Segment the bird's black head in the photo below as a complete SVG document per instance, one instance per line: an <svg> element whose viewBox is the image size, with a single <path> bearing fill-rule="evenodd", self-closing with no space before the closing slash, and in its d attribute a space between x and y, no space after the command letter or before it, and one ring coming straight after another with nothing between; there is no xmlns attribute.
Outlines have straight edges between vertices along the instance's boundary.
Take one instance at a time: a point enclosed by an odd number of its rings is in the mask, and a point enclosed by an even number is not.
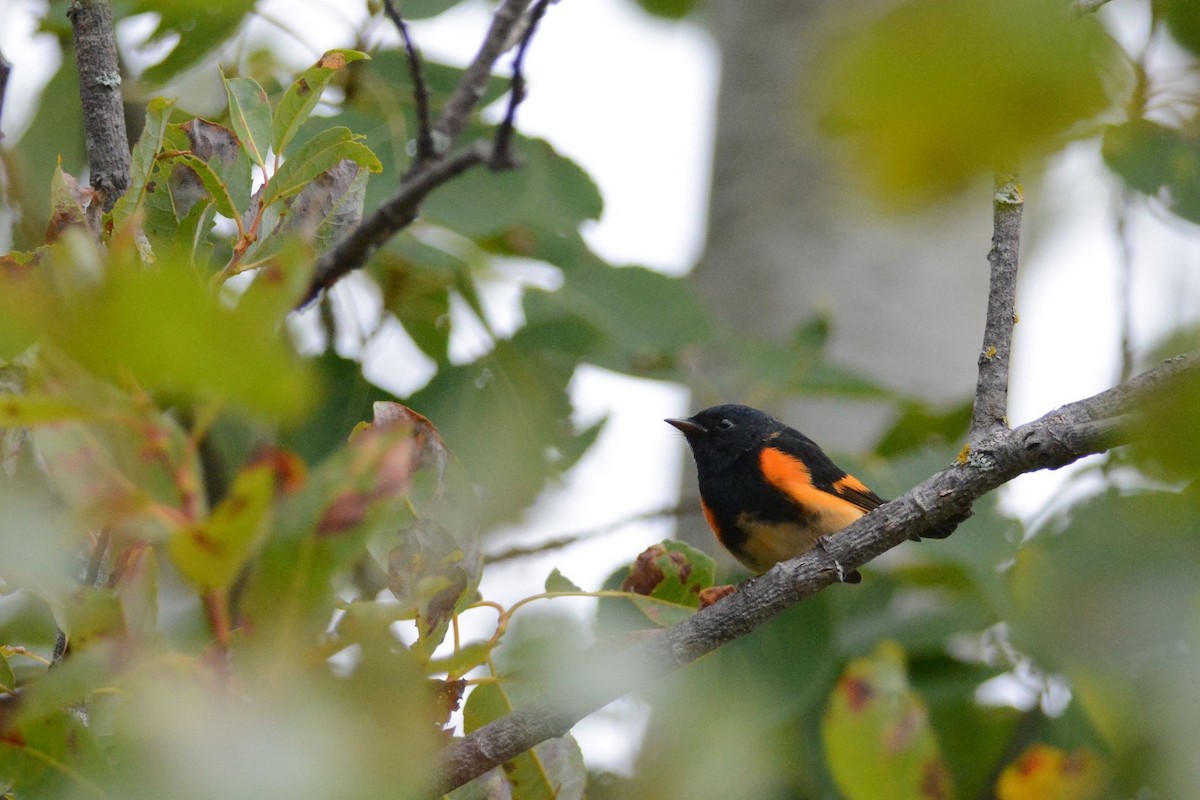
<svg viewBox="0 0 1200 800"><path fill-rule="evenodd" d="M686 419L668 419L664 421L683 432L700 467L710 466L718 468L735 460L744 453L760 446L769 435L784 428L783 423L759 410L744 405L726 404L708 408Z"/></svg>

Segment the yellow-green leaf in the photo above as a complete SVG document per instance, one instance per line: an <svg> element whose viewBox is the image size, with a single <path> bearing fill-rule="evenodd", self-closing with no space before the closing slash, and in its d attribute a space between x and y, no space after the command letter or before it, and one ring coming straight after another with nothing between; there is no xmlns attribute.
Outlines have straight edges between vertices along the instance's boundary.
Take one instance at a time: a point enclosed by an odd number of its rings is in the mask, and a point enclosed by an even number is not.
<svg viewBox="0 0 1200 800"><path fill-rule="evenodd" d="M113 271L105 285L70 302L56 304L46 318L35 320L42 333L77 361L102 377L132 376L144 385L202 400L225 399L247 408L290 419L302 415L316 390L310 373L275 327L275 320L258 320L239 310L226 308L214 291L194 275L190 268L171 262L160 252L158 272L124 268Z"/></svg>
<svg viewBox="0 0 1200 800"><path fill-rule="evenodd" d="M1 394L0 399L0 428L13 427L23 427L71 419L83 419L94 415L95 409L70 398L33 394Z"/></svg>
<svg viewBox="0 0 1200 800"><path fill-rule="evenodd" d="M373 172L380 172L383 166L372 151L354 134L347 128L338 126L323 131L308 142L294 155L287 160L271 178L265 193L264 205L268 206L281 199L297 194L316 178L344 160L351 160Z"/></svg>
<svg viewBox="0 0 1200 800"><path fill-rule="evenodd" d="M335 73L349 63L370 58L366 53L348 49L336 49L325 52L316 63L301 73L287 90L276 108L273 121L273 146L277 154L283 153L298 129L305 122L320 99L324 89Z"/></svg>
<svg viewBox="0 0 1200 800"><path fill-rule="evenodd" d="M1105 796L1110 782L1110 770L1095 752L1085 747L1069 753L1057 747L1036 743L1027 748L1017 760L1005 767L996 784L996 797L1000 800L1096 800Z"/></svg>
<svg viewBox="0 0 1200 800"><path fill-rule="evenodd" d="M203 590L226 589L236 578L246 561L255 553L267 532L277 478L275 463L271 460L260 460L243 469L235 478L228 494L205 520L177 530L170 539L168 549L172 561L179 572Z"/></svg>
<svg viewBox="0 0 1200 800"><path fill-rule="evenodd" d="M852 660L839 678L827 705L822 722L822 736L828 766L842 795L849 800L948 800L955 795L947 767L940 753L924 701L909 685L904 652L898 643L884 640L872 654Z"/></svg>
<svg viewBox="0 0 1200 800"><path fill-rule="evenodd" d="M164 140L175 101L159 97L151 100L147 106L145 124L132 153L129 190L119 199L112 212L113 224L119 228L142 206L159 151L163 149Z"/></svg>

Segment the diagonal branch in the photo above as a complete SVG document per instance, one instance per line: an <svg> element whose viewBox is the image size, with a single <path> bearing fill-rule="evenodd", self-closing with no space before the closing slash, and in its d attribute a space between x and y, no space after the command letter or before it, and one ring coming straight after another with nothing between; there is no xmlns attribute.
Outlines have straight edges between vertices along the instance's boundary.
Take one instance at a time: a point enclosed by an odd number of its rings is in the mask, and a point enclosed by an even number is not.
<svg viewBox="0 0 1200 800"><path fill-rule="evenodd" d="M538 0L530 11L529 19L513 61L511 77L509 102L504 116L496 131L491 161L489 165L493 169L509 168L516 165L511 149L517 109L525 98L525 81L523 71L524 58L537 27L551 0Z"/></svg>
<svg viewBox="0 0 1200 800"><path fill-rule="evenodd" d="M105 211L109 211L129 186L131 156L125 121L112 10L109 0L73 0L66 14L72 23L75 54L78 72L91 186L101 194Z"/></svg>
<svg viewBox="0 0 1200 800"><path fill-rule="evenodd" d="M480 140L457 150L452 149L482 98L496 61L515 39L520 39L523 53L534 25L520 33L523 12L531 0L503 0L495 12L483 43L464 73L432 129L425 128L431 138L428 145L418 142L417 157L408 173L403 176L395 194L319 259L307 291L297 307L302 307L347 274L364 266L375 250L415 220L421 203L430 192L478 164L486 164L495 170L513 166L505 153L497 154L496 145ZM414 69L414 84L424 84L417 77L420 61L414 47L409 52L410 64ZM509 124L519 102L520 87L514 82L514 98L510 102ZM419 156L427 145L433 155L423 161ZM547 3L543 1L538 3L543 13ZM407 47L408 39L402 26Z"/></svg>
<svg viewBox="0 0 1200 800"><path fill-rule="evenodd" d="M0 51L0 124L3 120L3 108L4 108L7 84L11 71L11 65ZM3 130L0 126L0 140L3 140Z"/></svg>
<svg viewBox="0 0 1200 800"><path fill-rule="evenodd" d="M1043 469L1055 469L1129 441L1129 418L1153 396L1184 375L1200 376L1200 351L1176 358L1115 388L1058 409L1033 422L996 434L966 462L952 464L900 497L872 512L827 541L827 549L816 548L741 585L739 591L646 641L617 652L589 651L582 660L586 676L571 673L570 685L548 690L538 701L517 710L456 741L444 751L439 795L462 785L545 740L565 734L580 719L613 700L644 685L646 680L679 668L762 625L786 609L837 581L837 564L852 570L907 540L910 533L963 513L977 499L1021 474Z"/></svg>
<svg viewBox="0 0 1200 800"><path fill-rule="evenodd" d="M1015 175L997 174L993 199L994 233L988 260L991 266L987 312L982 349L978 364L978 376L970 436L971 445L975 446L988 435L1008 427L1008 391L1012 335L1015 322L1015 302L1021 220L1023 207L1022 189Z"/></svg>
<svg viewBox="0 0 1200 800"><path fill-rule="evenodd" d="M397 192L322 256L317 263L308 290L297 307L302 307L312 301L322 290L331 286L350 272L364 265L374 251L415 219L419 205L431 191L476 165L484 163L489 157L490 149L485 142L476 142L470 147L451 155L440 157L415 173L406 176Z"/></svg>
<svg viewBox="0 0 1200 800"><path fill-rule="evenodd" d="M503 0L493 15L491 25L478 52L464 73L434 126L435 133L449 141L455 140L463 131L486 90L495 63L509 46L513 33L517 28L529 0Z"/></svg>
<svg viewBox="0 0 1200 800"><path fill-rule="evenodd" d="M414 172L436 155L436 151L429 108L429 91L424 75L421 56L410 35L407 25L392 0L384 0L384 10L399 32L403 42L413 85L413 94L414 106L417 119L417 136L413 168Z"/></svg>

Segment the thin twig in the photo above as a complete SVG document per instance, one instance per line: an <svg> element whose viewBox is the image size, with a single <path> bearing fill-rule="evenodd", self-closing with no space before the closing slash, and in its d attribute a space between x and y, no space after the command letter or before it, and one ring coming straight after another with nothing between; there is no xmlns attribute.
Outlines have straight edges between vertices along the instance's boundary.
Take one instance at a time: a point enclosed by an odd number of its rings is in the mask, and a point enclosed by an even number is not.
<svg viewBox="0 0 1200 800"><path fill-rule="evenodd" d="M493 15L491 25L479 50L463 75L434 126L435 135L443 136L448 142L452 142L464 131L472 112L476 108L486 89L495 63L508 47L512 32L519 23L529 0L503 0Z"/></svg>
<svg viewBox="0 0 1200 800"><path fill-rule="evenodd" d="M1134 261L1132 238L1129 230L1131 205L1131 194L1127 189L1118 196L1115 217L1115 233L1118 245L1117 252L1117 282L1118 302L1120 309L1118 326L1119 326L1121 363L1119 381L1123 381L1132 376L1134 367L1134 354L1132 340L1132 292Z"/></svg>
<svg viewBox="0 0 1200 800"><path fill-rule="evenodd" d="M424 75L421 55L411 37L406 23L394 4L392 0L384 0L384 10L399 32L404 45L413 87L413 98L417 120L417 128L416 148L413 165L409 172L415 171L436 155L436 150L429 107L429 91Z"/></svg>
<svg viewBox="0 0 1200 800"><path fill-rule="evenodd" d="M976 500L1019 475L1042 469L1054 469L1128 441L1127 416L1178 378L1200 375L1200 352L1176 358L1115 388L1063 407L1016 429L998 431L988 442L986 457L954 464L830 538L825 548L816 548L740 585L738 591L653 637L622 650L590 650L577 659L578 670L561 669L562 683L545 689L540 698L452 743L443 753L438 796L456 788L547 739L561 736L587 714L628 693L643 687L647 681L685 665L760 626L793 605L836 582L837 565L853 570L908 539L910 534L962 513Z"/></svg>
<svg viewBox="0 0 1200 800"><path fill-rule="evenodd" d="M4 56L3 52L0 52L0 126L2 126L7 85L11 70L11 65ZM0 142L4 137L2 127L0 127Z"/></svg>
<svg viewBox="0 0 1200 800"><path fill-rule="evenodd" d="M524 58L537 27L551 0L537 0L529 14L529 19L519 44L512 66L509 100L505 115L495 133L492 156L488 166L494 170L511 168L518 165L512 151L512 141L515 125L516 111L526 96L523 69Z"/></svg>
<svg viewBox="0 0 1200 800"><path fill-rule="evenodd" d="M983 341L978 367L978 378L971 427L970 440L973 447L989 435L1007 428L1008 387L1012 336L1015 319L1015 297L1023 197L1018 178L1014 175L997 174L993 202L994 232L988 259L991 267L987 312Z"/></svg>
<svg viewBox="0 0 1200 800"><path fill-rule="evenodd" d="M415 220L419 205L431 191L471 168L486 161L490 150L484 142L476 142L473 146L429 163L421 170L405 178L397 192L318 260L309 288L297 307L303 307L313 300L322 290L330 287L348 273L363 266L376 249Z"/></svg>
<svg viewBox="0 0 1200 800"><path fill-rule="evenodd" d="M664 508L633 514L596 528L567 534L529 546L516 546L484 557L485 563L489 565L504 561L516 559L564 548L578 543L610 534L634 523L666 518L677 518L700 514L700 508L698 500L694 498L689 502L684 502Z"/></svg>
<svg viewBox="0 0 1200 800"><path fill-rule="evenodd" d="M418 158L409 173L404 176L395 194L318 260L308 290L297 307L304 306L347 274L363 266L375 250L414 221L421 203L432 190L479 164L491 164L494 158L495 145L481 140L454 151L449 150L463 130L485 91L495 62L507 48L529 0L502 0L492 18L491 24L479 51L465 71L431 132L435 157L422 161Z"/></svg>
<svg viewBox="0 0 1200 800"><path fill-rule="evenodd" d="M90 184L103 197L103 209L108 212L129 186L131 157L125 122L112 9L108 0L73 0L66 14L72 23L74 46L85 132L85 140L90 169Z"/></svg>

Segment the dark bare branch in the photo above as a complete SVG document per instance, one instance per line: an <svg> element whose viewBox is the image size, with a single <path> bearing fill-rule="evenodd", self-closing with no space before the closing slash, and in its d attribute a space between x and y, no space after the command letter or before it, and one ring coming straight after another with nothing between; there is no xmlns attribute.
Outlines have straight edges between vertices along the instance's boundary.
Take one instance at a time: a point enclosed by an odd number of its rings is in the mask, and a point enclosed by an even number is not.
<svg viewBox="0 0 1200 800"><path fill-rule="evenodd" d="M72 22L75 54L78 72L91 186L101 194L104 210L109 211L129 186L131 157L125 122L121 90L121 81L111 6L108 0L73 0L66 14Z"/></svg>
<svg viewBox="0 0 1200 800"><path fill-rule="evenodd" d="M3 109L4 109L7 84L11 71L11 65L0 51L0 142L4 138L2 125L3 121Z"/></svg>
<svg viewBox="0 0 1200 800"><path fill-rule="evenodd" d="M495 144L480 140L457 150L451 150L481 100L496 61L515 38L523 49L518 55L517 69L536 22L531 16L529 29L518 36L523 13L530 0L503 0L493 15L490 27L479 50L463 75L431 131L429 145L418 144L418 156L393 196L318 260L309 288L299 306L305 306L323 290L330 287L348 273L363 266L376 249L415 220L420 204L431 191L477 164L487 164L494 169L512 167L511 162L496 158ZM413 47L409 52L410 66L421 63ZM427 145L432 156L422 161L420 154ZM510 101L510 116L514 113L519 100ZM538 18L545 10L546 2L539 2ZM401 21L397 22L407 43L408 39Z"/></svg>
<svg viewBox="0 0 1200 800"><path fill-rule="evenodd" d="M551 0L537 0L530 12L528 23L523 34L513 61L510 85L509 100L505 115L496 131L493 150L489 165L492 169L502 169L517 165L511 147L517 109L525 98L525 81L523 71L524 58L537 27Z"/></svg>
<svg viewBox="0 0 1200 800"><path fill-rule="evenodd" d="M417 121L416 148L413 165L410 172L417 170L436 155L429 105L429 90L424 75L422 58L411 36L406 23L394 4L392 0L384 0L384 10L399 32L403 42L413 85L413 98Z"/></svg>
<svg viewBox="0 0 1200 800"><path fill-rule="evenodd" d="M828 540L826 549L816 548L741 585L739 590L685 621L624 650L586 653L584 680L573 674L569 686L548 690L539 701L519 709L454 742L444 753L439 794L460 786L550 737L562 735L587 714L642 685L646 680L677 669L751 631L789 607L837 581L838 566L853 570L908 539L909 534L964 512L976 500L1019 475L1043 469L1055 469L1129 441L1128 419L1154 394L1185 374L1200 374L1200 352L1176 358L1113 389L1063 407L1016 429L999 431L962 463L955 463Z"/></svg>
<svg viewBox="0 0 1200 800"><path fill-rule="evenodd" d="M328 288L350 272L364 265L376 249L414 220L420 204L430 192L474 166L484 163L490 155L490 147L484 142L478 142L455 154L436 159L417 172L406 176L397 192L318 260L309 288L299 305L307 305L323 290Z"/></svg>
<svg viewBox="0 0 1200 800"><path fill-rule="evenodd" d="M972 446L996 431L1007 428L1009 370L1013 329L1015 322L1015 299L1023 199L1021 187L1016 176L997 174L993 202L994 230L991 250L988 255L991 270L987 311L982 350L979 359L978 376L970 437Z"/></svg>

